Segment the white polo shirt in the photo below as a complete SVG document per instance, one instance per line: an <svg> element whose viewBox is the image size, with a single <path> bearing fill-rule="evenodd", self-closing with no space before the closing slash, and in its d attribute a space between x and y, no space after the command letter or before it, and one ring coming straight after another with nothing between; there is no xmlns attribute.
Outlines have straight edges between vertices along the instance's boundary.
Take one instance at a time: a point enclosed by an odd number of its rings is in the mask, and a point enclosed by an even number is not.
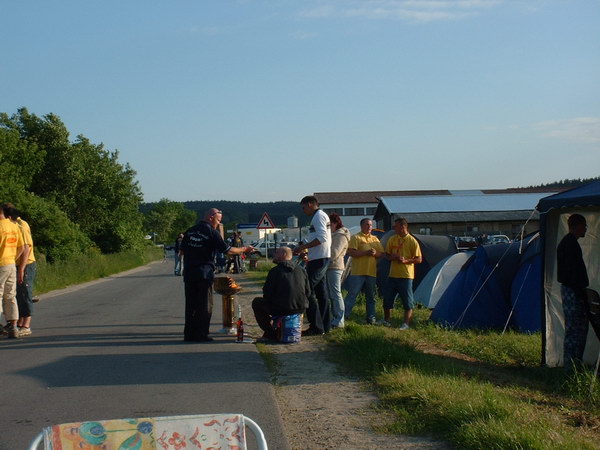
<svg viewBox="0 0 600 450"><path fill-rule="evenodd" d="M331 254L331 243L332 239L331 236L330 221L328 215L318 208L313 215L311 220L311 224L309 230L308 243L317 238L322 244L308 249L308 261L325 258L330 258Z"/></svg>

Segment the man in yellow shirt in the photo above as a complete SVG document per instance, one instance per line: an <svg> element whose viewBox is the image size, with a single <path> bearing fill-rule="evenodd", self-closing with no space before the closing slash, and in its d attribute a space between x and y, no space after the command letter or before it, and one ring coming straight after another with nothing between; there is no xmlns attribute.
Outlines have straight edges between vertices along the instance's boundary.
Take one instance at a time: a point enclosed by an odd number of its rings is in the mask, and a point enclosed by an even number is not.
<svg viewBox="0 0 600 450"><path fill-rule="evenodd" d="M389 238L386 245L386 256L391 262L389 276L384 289L384 322L388 325L391 321L391 314L397 295L401 298L404 310L404 322L400 327L401 330L408 330L413 312L414 305L413 290L412 285L415 272L414 265L422 262L422 255L418 242L408 231L408 222L403 218L397 218L394 224L395 235Z"/></svg>
<svg viewBox="0 0 600 450"><path fill-rule="evenodd" d="M348 291L344 300L345 308L345 318L348 319L354 306L357 297L360 292L364 292L366 299L366 322L373 325L376 321L375 292L377 269L377 259L385 255L384 250L378 238L370 233L373 227L371 219L365 218L360 221L361 231L351 237L348 247L347 254L352 257L352 266L351 273L346 282Z"/></svg>
<svg viewBox="0 0 600 450"><path fill-rule="evenodd" d="M18 338L19 334L17 326L17 321L19 317L19 313L16 298L17 272L16 263L23 251L24 242L20 228L4 215L4 208L0 208L0 296L2 299L2 308L6 319L8 323L6 329L9 338Z"/></svg>
<svg viewBox="0 0 600 450"><path fill-rule="evenodd" d="M5 203L2 207L6 216L10 218L12 222L18 225L22 232L24 243L23 251L17 263L17 279L16 296L19 313L19 318L17 324L20 337L32 335L30 326L33 309L33 288L36 272L36 266L31 231L28 223L19 216L19 213L12 203Z"/></svg>

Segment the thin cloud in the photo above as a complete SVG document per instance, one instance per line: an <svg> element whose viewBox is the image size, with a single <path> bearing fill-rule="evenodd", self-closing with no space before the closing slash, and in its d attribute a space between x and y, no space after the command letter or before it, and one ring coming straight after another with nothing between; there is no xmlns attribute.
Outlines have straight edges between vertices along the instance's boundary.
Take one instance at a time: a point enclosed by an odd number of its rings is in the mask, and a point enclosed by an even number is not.
<svg viewBox="0 0 600 450"><path fill-rule="evenodd" d="M545 121L535 124L535 128L544 138L560 139L580 143L596 143L600 142L600 118L592 117L581 117L572 119Z"/></svg>
<svg viewBox="0 0 600 450"><path fill-rule="evenodd" d="M460 20L480 14L484 11L502 4L504 0L367 0L347 0L343 2L330 1L315 8L303 10L300 15L305 18L320 19L338 17L360 17L368 19L388 19L409 21L423 23L438 21Z"/></svg>

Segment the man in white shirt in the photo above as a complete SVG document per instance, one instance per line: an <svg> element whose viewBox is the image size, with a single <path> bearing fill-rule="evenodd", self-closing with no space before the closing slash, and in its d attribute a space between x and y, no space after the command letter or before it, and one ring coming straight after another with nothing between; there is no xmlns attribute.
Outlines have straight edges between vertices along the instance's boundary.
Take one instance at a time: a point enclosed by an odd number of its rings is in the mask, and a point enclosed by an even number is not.
<svg viewBox="0 0 600 450"><path fill-rule="evenodd" d="M309 299L309 306L307 310L307 317L310 324L309 328L303 332L303 336L320 335L329 331L331 327L331 318L328 294L325 279L330 257L331 238L330 221L328 215L320 209L316 196L306 196L301 201L301 206L305 214L312 217L308 242L295 248L294 253L298 255L308 249L308 262L306 268L311 288L313 292Z"/></svg>

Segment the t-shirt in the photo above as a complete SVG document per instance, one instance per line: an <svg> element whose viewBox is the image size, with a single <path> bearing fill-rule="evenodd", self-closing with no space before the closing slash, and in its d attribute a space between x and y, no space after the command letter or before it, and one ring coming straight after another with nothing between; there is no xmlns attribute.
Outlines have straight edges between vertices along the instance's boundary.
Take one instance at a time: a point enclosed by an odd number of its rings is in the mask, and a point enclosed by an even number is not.
<svg viewBox="0 0 600 450"><path fill-rule="evenodd" d="M405 237L395 234L389 238L386 245L386 253L403 256L405 258L410 259L421 255L420 247L417 240L412 235L408 234ZM415 273L414 264L406 264L395 260L391 261L389 277L394 278L414 279Z"/></svg>
<svg viewBox="0 0 600 450"><path fill-rule="evenodd" d="M214 278L215 260L217 253L227 253L231 248L223 239L218 231L213 228L208 222L202 221L186 231L181 245L184 255L184 281L190 281L205 280L212 281Z"/></svg>
<svg viewBox="0 0 600 450"><path fill-rule="evenodd" d="M18 218L16 223L20 226L23 236L24 244L30 246L30 250L27 263L28 264L35 262L34 249L32 237L30 228L28 224L24 219Z"/></svg>
<svg viewBox="0 0 600 450"><path fill-rule="evenodd" d="M310 242L317 238L322 244L308 249L308 261L325 258L330 258L331 234L329 217L326 213L319 209L317 209L312 217L307 242Z"/></svg>
<svg viewBox="0 0 600 450"><path fill-rule="evenodd" d="M581 248L576 238L572 233L568 233L562 239L557 248L557 278L558 282L572 289L578 298L584 298L587 296L585 289L589 284L586 267L584 262Z"/></svg>
<svg viewBox="0 0 600 450"><path fill-rule="evenodd" d="M8 219L0 219L0 266L15 265L16 263L16 257L19 249L24 245L23 236L20 227Z"/></svg>
<svg viewBox="0 0 600 450"><path fill-rule="evenodd" d="M373 256L362 256L358 257L352 257L352 264L351 275L376 277L377 273L377 258ZM374 249L379 252L383 252L384 250L378 238L371 234L368 235L360 232L351 237L348 248L363 251Z"/></svg>

